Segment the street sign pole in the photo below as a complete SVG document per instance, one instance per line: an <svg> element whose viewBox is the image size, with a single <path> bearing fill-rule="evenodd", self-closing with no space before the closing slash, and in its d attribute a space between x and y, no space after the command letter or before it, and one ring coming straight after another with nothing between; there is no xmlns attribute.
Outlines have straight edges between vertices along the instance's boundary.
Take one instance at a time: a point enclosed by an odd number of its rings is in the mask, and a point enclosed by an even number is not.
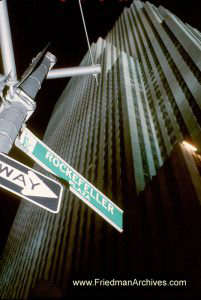
<svg viewBox="0 0 201 300"><path fill-rule="evenodd" d="M0 104L0 153L8 154L11 149L16 138L21 128L29 118L36 108L35 97L41 87L42 82L54 65L56 61L56 57L49 52L45 53L48 46L41 52L37 56L28 68L19 83L17 79L16 70L13 47L10 27L7 6L6 0L0 0L0 47L5 76L0 76L0 96L3 100ZM72 68L58 69L53 71L49 78L59 78L69 76L74 76L86 74L92 74L95 76L101 72L101 66L93 64L91 66ZM3 91L5 86L10 87L4 97Z"/></svg>
<svg viewBox="0 0 201 300"><path fill-rule="evenodd" d="M1 153L8 154L12 147L14 142L30 155L35 160L49 171L58 176L59 178L69 182L70 190L91 207L100 215L120 231L122 231L122 210L113 203L71 167L52 151L35 137L37 141L36 148L31 151L26 143L29 139L28 134L20 146L21 139L16 140L20 131L36 108L35 98L40 88L43 81L56 62L56 57L49 52L45 53L47 48L40 52L26 71L19 83L17 78L15 62L7 7L6 0L0 0L0 45L5 75L0 76L0 96L2 99L0 106L0 159L0 186L30 201L34 200L30 197L39 197L37 194L39 187L43 187L43 193L45 190L51 200L51 193L47 193L47 188L41 183L36 186L32 186L32 189L23 188L26 182L33 182L33 178L39 177L32 171L25 172L26 166L23 166L24 170L18 175L13 178L8 174L18 174L19 170L15 167L4 162L7 158ZM91 66L54 70L49 76L49 78L61 78L61 77L93 74L97 82L97 76L101 71L100 65L95 65L91 56L92 62ZM37 147L41 147L41 149L49 151L45 158L35 155L35 151L37 151ZM80 2L79 2L88 43L89 44L85 23ZM7 94L3 93L5 86L9 87ZM62 163L56 167L55 162ZM27 130L24 129L22 137ZM27 198L27 189L29 198ZM14 164L18 164L15 160ZM91 54L90 46L89 49Z"/></svg>
<svg viewBox="0 0 201 300"><path fill-rule="evenodd" d="M121 233L123 230L123 211L115 204L95 187L53 151L26 128L24 128L20 137L16 139L15 144L16 146L28 155L40 165L47 170L52 173L56 175L64 180L68 181L70 191L71 191L106 220Z"/></svg>
<svg viewBox="0 0 201 300"><path fill-rule="evenodd" d="M16 83L17 81L16 68L14 54L12 39L11 34L8 12L6 0L1 0L0 3L0 45L2 57L3 66L4 70L4 75L6 75L10 74L12 79L13 83Z"/></svg>
<svg viewBox="0 0 201 300"><path fill-rule="evenodd" d="M3 100L1 107L0 116L0 152L8 154L11 149L16 138L22 126L29 118L34 111L36 107L36 102L34 101L39 89L48 72L56 62L56 57L48 52L46 54L42 52L41 60L39 65L34 62L32 64L28 69L29 72L25 74L27 74L19 84L9 91Z"/></svg>
<svg viewBox="0 0 201 300"><path fill-rule="evenodd" d="M62 196L63 188L61 184L38 172L9 157L4 154L0 153L0 186L5 189L23 198L53 213L58 213L59 211Z"/></svg>

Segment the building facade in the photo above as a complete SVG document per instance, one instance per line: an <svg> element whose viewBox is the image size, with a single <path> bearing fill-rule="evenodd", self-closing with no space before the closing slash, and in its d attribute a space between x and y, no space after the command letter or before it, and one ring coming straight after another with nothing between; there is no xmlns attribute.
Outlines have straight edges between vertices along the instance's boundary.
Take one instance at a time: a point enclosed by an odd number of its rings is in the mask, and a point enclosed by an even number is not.
<svg viewBox="0 0 201 300"><path fill-rule="evenodd" d="M178 274L187 271L193 273L199 264L200 242L199 235L193 233L200 228L200 155L189 152L181 143L185 139L201 149L201 71L201 34L189 25L185 24L165 8L161 7L157 8L148 2L134 1L130 8L125 9L105 39L100 38L91 46L95 63L101 64L102 70L98 87L92 76L76 77L72 78L55 106L53 113L44 138L46 144L99 189L116 204L124 210L124 231L121 235L66 188L59 214L54 215L22 200L15 219L0 262L0 296L4 299L22 299L40 297L47 295L59 298L80 292L72 286L72 279L103 278L127 278L149 274ZM91 64L88 52L83 59L81 65ZM37 171L48 173L36 166Z"/></svg>

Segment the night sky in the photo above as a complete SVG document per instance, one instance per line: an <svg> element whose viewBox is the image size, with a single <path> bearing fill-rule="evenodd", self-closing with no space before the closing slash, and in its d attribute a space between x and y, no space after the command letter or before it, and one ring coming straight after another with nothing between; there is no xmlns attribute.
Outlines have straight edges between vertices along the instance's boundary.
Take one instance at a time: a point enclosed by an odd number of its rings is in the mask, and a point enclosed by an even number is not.
<svg viewBox="0 0 201 300"><path fill-rule="evenodd" d="M51 41L49 49L47 49L57 57L57 63L54 68L78 66L83 57L88 49L85 36L78 1L79 0L7 0L15 55L18 79L19 79L34 57ZM129 7L133 0L82 0L82 5L89 37L90 43L96 42L99 36L104 38L109 30L113 27L115 21L121 13L125 6ZM53 109L57 101L69 79L57 79L55 80L46 80L43 84L36 99L37 103L36 110L27 123L27 127L37 136L42 139ZM167 8L181 19L201 31L200 15L201 1L195 0L188 1L176 0L152 0L151 2L157 6L161 5ZM0 213L0 250L2 248L20 200L20 199L5 192L1 192ZM25 155L15 148L11 151L10 155L32 167L32 163Z"/></svg>
<svg viewBox="0 0 201 300"><path fill-rule="evenodd" d="M57 62L54 68L78 66L86 52L88 50L79 7L78 0L8 0L10 19L15 55L18 78L21 76L30 63L32 58L36 56L45 46L49 42L51 42L49 49L57 58ZM105 37L107 33L112 27L125 6L129 7L133 0L82 0L82 5L89 37L90 43L96 42L99 36ZM56 80L47 80L43 85L36 99L37 103L37 108L27 124L31 130L41 138L42 138L51 115L52 110L55 104L69 79L58 79ZM184 21L201 30L200 17L200 10L196 8L201 1L161 0L154 0L150 1L157 6L162 5L174 13Z"/></svg>

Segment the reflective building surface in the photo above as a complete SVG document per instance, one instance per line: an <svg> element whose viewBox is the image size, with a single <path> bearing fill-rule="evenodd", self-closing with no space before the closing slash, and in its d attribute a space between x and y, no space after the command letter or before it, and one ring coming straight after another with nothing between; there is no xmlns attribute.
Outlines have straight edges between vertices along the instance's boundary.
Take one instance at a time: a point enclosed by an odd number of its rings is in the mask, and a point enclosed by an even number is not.
<svg viewBox="0 0 201 300"><path fill-rule="evenodd" d="M83 295L104 297L107 292L120 297L147 296L190 296L199 294L201 257L201 240L200 236L201 224L201 157L199 153L201 147L201 33L189 25L185 24L169 11L161 6L157 8L148 2L134 1L130 8L126 8L111 30L104 39L100 38L91 46L95 63L101 64L102 73L99 77L97 86L93 76L81 76L72 78L54 108L44 139L45 143L100 190L124 211L124 232L120 234L66 188L59 213L55 215L22 200L0 261L0 295L2 299L25 299L75 297ZM170 289L166 288L157 290L150 286L144 289L136 286L104 287L100 285L89 287L73 287L73 279L125 280L144 279L186 280L189 286ZM198 152L193 151L182 144L183 140L196 145ZM91 64L88 52L81 62L82 66ZM36 166L37 170L47 175L47 172Z"/></svg>

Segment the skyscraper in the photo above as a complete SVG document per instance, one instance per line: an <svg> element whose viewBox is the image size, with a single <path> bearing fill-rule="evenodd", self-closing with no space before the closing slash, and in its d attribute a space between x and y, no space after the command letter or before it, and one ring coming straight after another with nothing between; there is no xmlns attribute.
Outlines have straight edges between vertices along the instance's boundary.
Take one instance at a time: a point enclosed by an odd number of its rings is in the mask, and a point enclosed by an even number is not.
<svg viewBox="0 0 201 300"><path fill-rule="evenodd" d="M92 48L95 63L101 63L102 69L98 87L91 76L72 78L55 107L43 141L66 161L124 210L124 233L120 234L66 189L60 211L56 216L30 204L22 201L10 233L0 264L0 295L4 298L24 298L42 295L44 289L48 289L50 295L55 293L55 297L67 294L73 279L100 278L118 278L122 279L157 272L171 274L175 272L184 271L185 267L192 272L198 260L199 240L197 235L189 241L197 249L193 252L188 247L188 239L196 229L200 229L200 198L199 193L200 173L200 156L185 151L184 146L176 145L172 153L175 144L186 140L201 148L201 117L200 112L201 98L200 73L201 34L189 25L185 24L165 8L161 7L157 8L148 2L134 1L130 8L126 8L105 39L99 38ZM80 65L90 64L88 52ZM186 202L182 193L182 183L187 196ZM184 252L178 264L180 253L178 249ZM185 261L192 259L192 264L186 265ZM186 156L191 161L191 165L187 164ZM44 172L41 168L36 167L39 171Z"/></svg>

